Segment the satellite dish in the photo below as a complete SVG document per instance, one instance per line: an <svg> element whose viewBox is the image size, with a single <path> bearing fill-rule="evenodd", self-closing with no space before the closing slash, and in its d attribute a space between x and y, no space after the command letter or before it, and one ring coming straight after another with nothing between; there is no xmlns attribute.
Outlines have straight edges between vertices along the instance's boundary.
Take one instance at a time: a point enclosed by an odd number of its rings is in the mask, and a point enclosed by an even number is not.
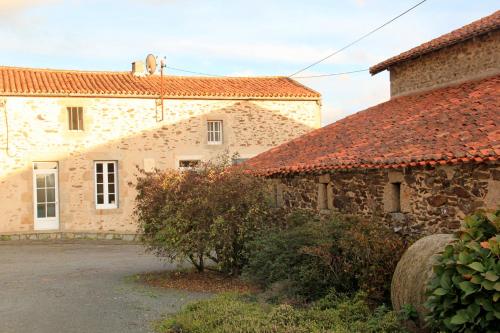
<svg viewBox="0 0 500 333"><path fill-rule="evenodd" d="M156 72L157 64L156 58L153 54L149 54L146 58L146 68L149 74L152 75Z"/></svg>

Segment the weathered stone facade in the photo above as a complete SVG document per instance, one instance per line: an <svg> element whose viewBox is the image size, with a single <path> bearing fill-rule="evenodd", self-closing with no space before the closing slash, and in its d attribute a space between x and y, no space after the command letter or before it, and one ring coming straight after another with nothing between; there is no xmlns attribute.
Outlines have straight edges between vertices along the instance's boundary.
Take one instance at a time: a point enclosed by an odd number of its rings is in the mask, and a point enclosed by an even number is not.
<svg viewBox="0 0 500 333"><path fill-rule="evenodd" d="M456 230L464 216L478 209L498 209L500 194L500 165L496 163L488 163L476 164L470 163L453 166L419 167L392 170L380 169L337 171L321 174L309 174L284 176L275 179L280 202L286 207L292 209L306 209L326 213L333 211L345 214L353 214L384 222L399 230L413 234L429 234ZM393 203L396 198L392 188L396 184L400 184L399 206L396 210Z"/></svg>
<svg viewBox="0 0 500 333"><path fill-rule="evenodd" d="M59 198L59 232L122 233L136 233L137 227L132 215L135 193L134 184L138 168L175 168L181 159L197 159L206 160L227 150L231 153L238 152L242 158L251 157L320 126L320 100L236 99L165 99L164 121L158 119L159 105L157 100L144 98L14 97L0 97L0 224L0 233L33 232L34 226L33 162L58 162ZM117 161L118 173L118 209L96 209L94 163L99 160ZM207 120L223 120L223 143L219 145L207 144ZM67 107L83 107L84 131L69 131Z"/></svg>
<svg viewBox="0 0 500 333"><path fill-rule="evenodd" d="M498 157L499 110L500 34L498 27L500 11L390 58L370 68L372 75L389 69L391 84L391 100L357 113L257 157L247 163L254 173L274 179L277 204L292 209L307 209L322 213L336 212L356 215L383 222L404 233L422 235L456 230L464 217L478 209L498 209L500 202L500 163Z"/></svg>
<svg viewBox="0 0 500 333"><path fill-rule="evenodd" d="M426 54L414 59L395 64L389 68L391 85L391 97L399 96L432 89L473 79L489 76L500 72L500 31L496 31Z"/></svg>

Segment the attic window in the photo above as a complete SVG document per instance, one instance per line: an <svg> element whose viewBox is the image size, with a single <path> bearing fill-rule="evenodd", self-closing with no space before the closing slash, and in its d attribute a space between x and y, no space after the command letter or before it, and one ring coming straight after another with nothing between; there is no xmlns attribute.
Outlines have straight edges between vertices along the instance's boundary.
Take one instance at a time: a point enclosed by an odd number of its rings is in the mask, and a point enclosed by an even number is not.
<svg viewBox="0 0 500 333"><path fill-rule="evenodd" d="M397 213L401 212L401 183L399 182L393 182L395 183L391 183L391 204L392 208L391 211L395 213Z"/></svg>
<svg viewBox="0 0 500 333"><path fill-rule="evenodd" d="M82 131L84 130L83 123L83 108L81 107L67 107L68 117L68 123L69 127L68 127L70 131Z"/></svg>

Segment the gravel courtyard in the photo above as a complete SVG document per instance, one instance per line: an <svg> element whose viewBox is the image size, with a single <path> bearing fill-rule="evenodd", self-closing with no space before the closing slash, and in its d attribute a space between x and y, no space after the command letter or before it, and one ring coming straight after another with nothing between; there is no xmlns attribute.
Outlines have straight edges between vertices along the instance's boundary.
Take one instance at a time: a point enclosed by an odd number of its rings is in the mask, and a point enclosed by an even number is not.
<svg viewBox="0 0 500 333"><path fill-rule="evenodd" d="M204 294L172 290L160 290L140 285L134 281L133 275L138 273L162 270L169 267L153 256L145 253L140 245L122 244L83 243L75 244L23 244L9 243L0 245L0 333L11 333L38 332L40 333L152 332L151 324L164 314L174 312L187 302L208 296Z"/></svg>

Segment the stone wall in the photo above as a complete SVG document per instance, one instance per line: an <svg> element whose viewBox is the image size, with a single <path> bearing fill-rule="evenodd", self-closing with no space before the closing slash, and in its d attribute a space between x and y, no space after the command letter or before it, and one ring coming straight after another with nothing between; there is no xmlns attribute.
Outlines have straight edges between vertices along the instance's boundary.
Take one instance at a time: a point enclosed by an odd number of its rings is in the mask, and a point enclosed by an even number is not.
<svg viewBox="0 0 500 333"><path fill-rule="evenodd" d="M59 211L61 232L116 232L123 233L136 232L137 227L132 214L135 195L134 183L138 167L174 168L180 159L199 159L206 160L226 150L237 152L244 158L253 156L320 126L320 105L318 101L250 100L165 100L164 121L159 121L160 111L157 101L150 99L116 98L62 98L0 97L4 105L0 105L0 233L31 232L34 228L33 181L33 162L57 161L59 170ZM95 160L110 160L118 162L118 182L119 200L117 209L96 209L95 201L94 164ZM207 145L206 120L223 120L223 145ZM84 132L68 131L68 116L66 108L70 106L82 106L84 111Z"/></svg>
<svg viewBox="0 0 500 333"><path fill-rule="evenodd" d="M426 54L420 57L397 64L389 68L390 72L391 90L391 97L393 97L436 88L473 79L496 74L500 72L500 31L496 31L467 41Z"/></svg>
<svg viewBox="0 0 500 333"><path fill-rule="evenodd" d="M383 221L398 230L413 234L429 234L456 230L464 216L480 208L494 209L500 206L500 166L497 162L487 164L466 164L455 166L423 167L398 170L378 170L340 171L319 175L310 174L306 175L282 177L274 181L279 181L278 191L284 205L289 208L308 209L324 213L334 211L346 214L352 214ZM400 184L400 211L394 211L394 184ZM326 204L322 205L322 187L327 190Z"/></svg>

